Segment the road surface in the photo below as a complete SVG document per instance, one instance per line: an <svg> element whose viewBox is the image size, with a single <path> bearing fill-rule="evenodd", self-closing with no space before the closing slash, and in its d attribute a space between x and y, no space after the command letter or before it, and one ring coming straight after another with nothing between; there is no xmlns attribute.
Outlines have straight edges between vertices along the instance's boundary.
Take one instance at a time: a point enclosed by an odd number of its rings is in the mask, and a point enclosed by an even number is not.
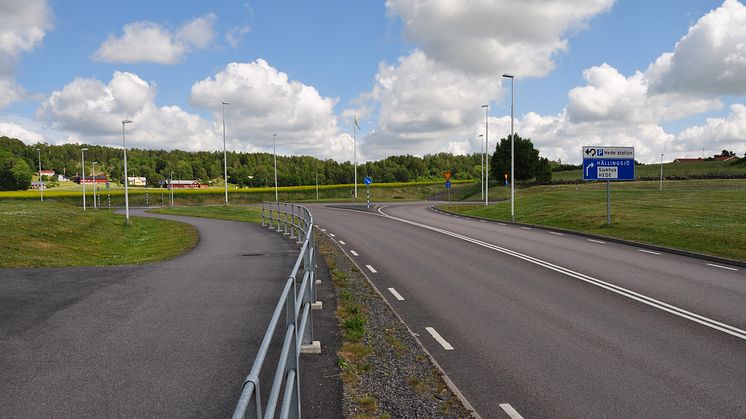
<svg viewBox="0 0 746 419"><path fill-rule="evenodd" d="M159 216L188 222L199 228L200 240L195 249L181 256L164 262L142 266L90 267L55 269L0 269L0 417L227 417L231 415L285 281L298 255L298 249L294 242L254 224L183 217Z"/></svg>
<svg viewBox="0 0 746 419"><path fill-rule="evenodd" d="M567 234L445 215L429 209L430 204L384 204L379 215L318 205L310 207L317 224L338 241L376 285L482 417L746 417L746 276L741 268Z"/></svg>

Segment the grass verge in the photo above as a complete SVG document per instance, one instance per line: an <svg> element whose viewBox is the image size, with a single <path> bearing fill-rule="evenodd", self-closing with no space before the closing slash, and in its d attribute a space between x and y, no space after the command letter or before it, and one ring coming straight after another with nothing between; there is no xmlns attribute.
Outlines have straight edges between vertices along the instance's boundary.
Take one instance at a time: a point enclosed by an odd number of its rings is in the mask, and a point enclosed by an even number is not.
<svg viewBox="0 0 746 419"><path fill-rule="evenodd" d="M151 210L150 212L162 214L166 214L187 216L227 220L257 223L261 223L261 207L257 206L227 206L218 205L214 206L186 207L167 207Z"/></svg>
<svg viewBox="0 0 746 419"><path fill-rule="evenodd" d="M515 213L517 222L555 227L687 250L746 261L746 180L707 180L665 181L663 191L658 190L659 182L635 182L615 183L611 184L611 226L606 226L606 186L602 183L592 183L576 185L552 185L516 189ZM454 205L441 207L453 212L498 220L510 220L510 201L500 201L487 207L477 204ZM505 195L505 191L499 190L494 195Z"/></svg>
<svg viewBox="0 0 746 419"><path fill-rule="evenodd" d="M0 268L85 266L98 265L143 264L175 257L194 247L198 239L197 231L193 226L182 223L148 218L132 217L129 226L125 225L123 216L104 210L99 211L91 210L84 212L81 208L48 200L43 202L23 200L0 200Z"/></svg>

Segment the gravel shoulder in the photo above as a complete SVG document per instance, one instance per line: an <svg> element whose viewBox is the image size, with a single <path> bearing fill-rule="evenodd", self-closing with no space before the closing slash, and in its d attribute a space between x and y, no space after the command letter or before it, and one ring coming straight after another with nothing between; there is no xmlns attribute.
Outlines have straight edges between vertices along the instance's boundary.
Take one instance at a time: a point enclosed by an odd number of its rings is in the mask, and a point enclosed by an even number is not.
<svg viewBox="0 0 746 419"><path fill-rule="evenodd" d="M465 406L448 385L447 380L414 335L405 325L359 268L330 237L317 231L316 241L321 258L318 263L325 262L336 291L337 313L342 339L338 352L338 363L343 384L342 412L345 418L366 418L370 417L391 418L456 418L471 417L476 415Z"/></svg>

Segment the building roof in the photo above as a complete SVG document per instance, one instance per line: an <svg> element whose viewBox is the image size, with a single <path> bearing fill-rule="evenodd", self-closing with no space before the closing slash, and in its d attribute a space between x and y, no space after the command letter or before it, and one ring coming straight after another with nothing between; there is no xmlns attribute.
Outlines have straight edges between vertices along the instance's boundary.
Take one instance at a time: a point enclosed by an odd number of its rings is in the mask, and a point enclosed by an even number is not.
<svg viewBox="0 0 746 419"><path fill-rule="evenodd" d="M179 180L173 179L175 180L171 180L170 183L176 185L187 185L198 184L200 183L196 180Z"/></svg>

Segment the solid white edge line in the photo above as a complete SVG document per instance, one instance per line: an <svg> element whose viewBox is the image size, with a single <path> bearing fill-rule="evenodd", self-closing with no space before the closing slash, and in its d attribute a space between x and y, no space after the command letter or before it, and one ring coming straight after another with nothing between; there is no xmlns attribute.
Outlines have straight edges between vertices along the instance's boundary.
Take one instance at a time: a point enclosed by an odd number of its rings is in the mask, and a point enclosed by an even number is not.
<svg viewBox="0 0 746 419"><path fill-rule="evenodd" d="M396 299L400 301L404 301L405 299L401 296L402 295L393 288L389 288L387 289L393 294Z"/></svg>
<svg viewBox="0 0 746 419"><path fill-rule="evenodd" d="M378 272L370 265L365 265L367 269L369 269L370 272L375 274L376 273Z"/></svg>
<svg viewBox="0 0 746 419"><path fill-rule="evenodd" d="M385 206L377 209L382 216L405 223L423 228L456 238L521 259L599 287L677 316L742 339L746 341L746 331L724 323L688 311L681 308L647 296L575 271L505 248L488 243L446 230L416 222L388 215L381 211Z"/></svg>
<svg viewBox="0 0 746 419"><path fill-rule="evenodd" d="M594 239L587 239L587 241L596 243L601 244L606 244L606 242Z"/></svg>
<svg viewBox="0 0 746 419"><path fill-rule="evenodd" d="M505 403L498 405L513 419L523 419L523 418L511 405L507 403Z"/></svg>
<svg viewBox="0 0 746 419"><path fill-rule="evenodd" d="M432 337L446 350L454 350L453 346L452 346L443 338L441 336L434 328L430 327L426 327L425 329L429 332Z"/></svg>
<svg viewBox="0 0 746 419"><path fill-rule="evenodd" d="M641 252L656 255L661 255L661 253L644 249L638 249L639 252Z"/></svg>
<svg viewBox="0 0 746 419"><path fill-rule="evenodd" d="M725 266L709 263L706 264L709 266L733 271L737 271L740 269Z"/></svg>
<svg viewBox="0 0 746 419"><path fill-rule="evenodd" d="M551 231L548 233L559 236L564 236L564 234L562 233Z"/></svg>
<svg viewBox="0 0 746 419"><path fill-rule="evenodd" d="M359 256L359 254L354 250L350 250L350 253L355 256Z"/></svg>
<svg viewBox="0 0 746 419"><path fill-rule="evenodd" d="M345 242L340 240L339 243L342 245L346 245L346 243Z"/></svg>

